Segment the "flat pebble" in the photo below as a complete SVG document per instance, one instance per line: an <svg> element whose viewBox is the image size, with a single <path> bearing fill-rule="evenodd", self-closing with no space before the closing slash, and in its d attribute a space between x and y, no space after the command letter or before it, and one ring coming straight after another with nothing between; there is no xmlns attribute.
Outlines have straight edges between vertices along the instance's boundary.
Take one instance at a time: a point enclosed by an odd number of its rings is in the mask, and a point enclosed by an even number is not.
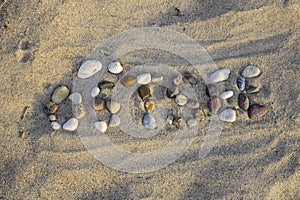
<svg viewBox="0 0 300 200"><path fill-rule="evenodd" d="M187 129L187 125L185 120L184 119L179 117L180 118L175 118L177 119L173 120L173 124L176 128L184 130Z"/></svg>
<svg viewBox="0 0 300 200"><path fill-rule="evenodd" d="M187 119L187 124L189 127L193 127L197 126L198 122L196 119L189 119L188 121Z"/></svg>
<svg viewBox="0 0 300 200"><path fill-rule="evenodd" d="M260 119L266 115L268 111L266 107L262 105L256 104L254 104L250 106L248 110L248 115L250 119Z"/></svg>
<svg viewBox="0 0 300 200"><path fill-rule="evenodd" d="M256 93L260 91L260 87L256 86L249 86L246 90L247 93L250 94Z"/></svg>
<svg viewBox="0 0 300 200"><path fill-rule="evenodd" d="M80 93L76 92L74 93L72 93L69 97L69 98L72 102L74 104L78 104L82 103L82 97Z"/></svg>
<svg viewBox="0 0 300 200"><path fill-rule="evenodd" d="M183 81L183 77L181 74L179 75L174 79L173 80L174 85L176 86L180 85Z"/></svg>
<svg viewBox="0 0 300 200"><path fill-rule="evenodd" d="M86 113L86 112L85 108L83 104L75 104L77 105L73 105L73 114L76 119L81 119L85 117Z"/></svg>
<svg viewBox="0 0 300 200"><path fill-rule="evenodd" d="M44 106L44 110L46 114L55 114L58 108L58 105L53 102L50 102Z"/></svg>
<svg viewBox="0 0 300 200"><path fill-rule="evenodd" d="M239 90L244 91L245 90L246 82L245 78L241 76L237 78L237 85L239 89Z"/></svg>
<svg viewBox="0 0 300 200"><path fill-rule="evenodd" d="M155 129L157 127L155 118L154 117L151 113L146 113L143 118L143 126L146 128L151 129Z"/></svg>
<svg viewBox="0 0 300 200"><path fill-rule="evenodd" d="M260 69L257 67L253 65L248 65L250 66L246 66L243 70L242 72L242 76L244 76L246 78L252 78L258 76L260 73Z"/></svg>
<svg viewBox="0 0 300 200"><path fill-rule="evenodd" d="M149 98L146 102L145 100L144 106L146 111L149 112L153 112L155 109L155 104L154 100L150 99Z"/></svg>
<svg viewBox="0 0 300 200"><path fill-rule="evenodd" d="M123 68L120 62L115 61L111 63L108 65L108 71L114 74L120 74L123 70Z"/></svg>
<svg viewBox="0 0 300 200"><path fill-rule="evenodd" d="M141 74L137 76L137 83L143 85L145 85L151 82L151 74L149 73L143 73L145 74Z"/></svg>
<svg viewBox="0 0 300 200"><path fill-rule="evenodd" d="M106 107L110 113L114 114L116 113L120 110L121 106L119 102L113 101L111 100L106 102Z"/></svg>
<svg viewBox="0 0 300 200"><path fill-rule="evenodd" d="M238 104L241 109L246 111L249 107L249 99L245 94L241 93L240 93L238 97Z"/></svg>
<svg viewBox="0 0 300 200"><path fill-rule="evenodd" d="M120 117L117 115L111 115L109 122L109 127L116 127L120 125Z"/></svg>
<svg viewBox="0 0 300 200"><path fill-rule="evenodd" d="M220 120L226 122L232 122L236 121L236 111L230 108L228 108L220 112L219 117Z"/></svg>
<svg viewBox="0 0 300 200"><path fill-rule="evenodd" d="M222 103L220 99L221 98L214 98L210 100L208 104L210 111L212 114L217 114L221 108L222 107Z"/></svg>
<svg viewBox="0 0 300 200"><path fill-rule="evenodd" d="M49 115L49 120L52 121L56 121L56 119L57 119L55 115L51 114L53 115Z"/></svg>
<svg viewBox="0 0 300 200"><path fill-rule="evenodd" d="M172 115L168 115L166 120L167 124L172 125L173 124L174 116Z"/></svg>
<svg viewBox="0 0 300 200"><path fill-rule="evenodd" d="M124 77L123 77L120 82L121 82L122 85L126 87L133 86L135 83L136 85L137 80L135 76L128 75Z"/></svg>
<svg viewBox="0 0 300 200"><path fill-rule="evenodd" d="M82 79L85 79L90 77L102 69L102 65L101 62L100 62L96 60L88 60L84 62L79 69L78 73L78 77Z"/></svg>
<svg viewBox="0 0 300 200"><path fill-rule="evenodd" d="M198 109L197 111L196 109L195 115L195 119L199 121L200 122L205 121L206 117L206 115L204 111L202 110L204 109Z"/></svg>
<svg viewBox="0 0 300 200"><path fill-rule="evenodd" d="M216 71L212 74L211 75L209 78L209 83L215 83L227 80L229 78L230 70L228 69L220 69Z"/></svg>
<svg viewBox="0 0 300 200"><path fill-rule="evenodd" d="M234 92L232 91L227 91L223 92L221 95L220 93L220 98L224 100L225 100L232 97L234 94Z"/></svg>
<svg viewBox="0 0 300 200"><path fill-rule="evenodd" d="M57 130L61 129L61 126L58 122L54 121L55 122L51 122L51 128L55 130Z"/></svg>
<svg viewBox="0 0 300 200"><path fill-rule="evenodd" d="M138 88L138 93L142 100L144 100L152 96L151 95L150 89L147 85L143 85Z"/></svg>
<svg viewBox="0 0 300 200"><path fill-rule="evenodd" d="M172 98L177 97L175 96L179 94L179 88L177 87L173 90L172 90L168 88L167 87L166 94L168 98Z"/></svg>
<svg viewBox="0 0 300 200"><path fill-rule="evenodd" d="M175 102L180 106L184 106L187 102L188 101L187 97L181 94L180 94L176 96Z"/></svg>
<svg viewBox="0 0 300 200"><path fill-rule="evenodd" d="M102 90L98 87L94 87L91 91L91 97L95 97L99 95L101 91Z"/></svg>
<svg viewBox="0 0 300 200"><path fill-rule="evenodd" d="M187 105L188 108L192 109L196 109L200 107L200 103L195 100L191 99L189 99L186 105Z"/></svg>
<svg viewBox="0 0 300 200"><path fill-rule="evenodd" d="M60 86L56 88L52 95L52 101L57 104L60 104L61 103L68 97L69 93L69 89L65 86Z"/></svg>
<svg viewBox="0 0 300 200"><path fill-rule="evenodd" d="M98 87L101 89L111 89L115 87L115 84L113 82L104 80L105 81L102 81L98 83Z"/></svg>
<svg viewBox="0 0 300 200"><path fill-rule="evenodd" d="M94 124L95 128L99 130L100 132L105 133L107 129L107 123L104 121L96 121L98 122L94 122Z"/></svg>
<svg viewBox="0 0 300 200"><path fill-rule="evenodd" d="M75 131L77 128L79 123L77 119L76 118L72 118L70 119L65 123L63 125L63 129L69 131Z"/></svg>
<svg viewBox="0 0 300 200"><path fill-rule="evenodd" d="M97 111L98 111L102 110L105 106L105 101L100 96L96 96L98 97L95 97L93 105L93 108Z"/></svg>
<svg viewBox="0 0 300 200"><path fill-rule="evenodd" d="M184 77L184 81L185 81L191 84L192 85L196 85L197 83L197 77L195 74L187 73L186 73L182 76Z"/></svg>

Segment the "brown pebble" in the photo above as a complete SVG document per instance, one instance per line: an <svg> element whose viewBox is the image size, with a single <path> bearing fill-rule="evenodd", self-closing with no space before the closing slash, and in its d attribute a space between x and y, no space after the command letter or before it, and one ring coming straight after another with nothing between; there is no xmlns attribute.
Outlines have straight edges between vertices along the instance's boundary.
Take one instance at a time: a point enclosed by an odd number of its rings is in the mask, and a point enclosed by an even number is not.
<svg viewBox="0 0 300 200"><path fill-rule="evenodd" d="M189 99L186 105L187 105L188 108L192 109L196 109L200 107L200 106L199 102L195 101L197 100Z"/></svg>
<svg viewBox="0 0 300 200"><path fill-rule="evenodd" d="M207 84L206 91L206 92L209 97L214 97L219 95L219 90L217 86L213 84L209 84L208 86Z"/></svg>
<svg viewBox="0 0 300 200"><path fill-rule="evenodd" d="M180 118L175 118L177 119L173 120L173 124L176 128L185 130L186 128L187 130L187 125L186 121L182 118L178 117Z"/></svg>
<svg viewBox="0 0 300 200"><path fill-rule="evenodd" d="M199 121L200 122L205 121L206 117L206 115L204 111L202 110L204 109L198 109L195 113L195 119Z"/></svg>
<svg viewBox="0 0 300 200"><path fill-rule="evenodd" d="M177 86L172 92L172 90L168 88L166 92L167 97L170 98L175 98L179 93L179 89Z"/></svg>
<svg viewBox="0 0 300 200"><path fill-rule="evenodd" d="M214 98L210 100L208 104L210 110L212 114L217 114L220 109L221 109L222 105L221 100L218 98Z"/></svg>
<svg viewBox="0 0 300 200"><path fill-rule="evenodd" d="M104 109L105 105L105 101L100 97L98 96L96 97L95 97L94 101L93 108L98 111Z"/></svg>
<svg viewBox="0 0 300 200"><path fill-rule="evenodd" d="M128 87L134 85L137 81L136 77L134 76L129 75L124 77L123 77L120 82L121 82L122 85L126 87Z"/></svg>
<svg viewBox="0 0 300 200"><path fill-rule="evenodd" d="M266 107L262 105L256 104L254 104L250 106L248 110L248 115L250 119L260 119L267 114L268 111Z"/></svg>
<svg viewBox="0 0 300 200"><path fill-rule="evenodd" d="M139 87L138 92L138 93L142 100L144 100L150 97L151 97L151 93L149 87L147 85L143 85Z"/></svg>
<svg viewBox="0 0 300 200"><path fill-rule="evenodd" d="M192 85L196 85L197 81L197 76L193 74L189 73L186 73L182 76L184 77L184 81L190 83Z"/></svg>
<svg viewBox="0 0 300 200"><path fill-rule="evenodd" d="M145 110L148 112L153 112L155 108L155 104L154 100L151 99L147 100L144 104Z"/></svg>
<svg viewBox="0 0 300 200"><path fill-rule="evenodd" d="M50 102L44 106L44 110L46 114L55 114L58 108L58 105L53 102Z"/></svg>
<svg viewBox="0 0 300 200"><path fill-rule="evenodd" d="M49 116L49 120L52 121L56 121L56 116L52 114L50 115Z"/></svg>
<svg viewBox="0 0 300 200"><path fill-rule="evenodd" d="M238 97L238 104L241 109L246 111L249 107L249 100L248 96L244 95L246 94L240 93Z"/></svg>

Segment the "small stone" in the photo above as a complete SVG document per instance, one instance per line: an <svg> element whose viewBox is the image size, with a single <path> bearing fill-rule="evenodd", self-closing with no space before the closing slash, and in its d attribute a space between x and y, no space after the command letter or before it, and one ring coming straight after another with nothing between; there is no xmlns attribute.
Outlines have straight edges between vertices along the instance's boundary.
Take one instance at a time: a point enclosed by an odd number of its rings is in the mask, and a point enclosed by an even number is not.
<svg viewBox="0 0 300 200"><path fill-rule="evenodd" d="M210 100L208 104L210 110L212 114L217 114L220 109L221 109L222 105L221 100L218 98L214 98Z"/></svg>
<svg viewBox="0 0 300 200"><path fill-rule="evenodd" d="M220 120L226 122L232 122L236 121L236 111L230 108L228 108L226 109L221 112L220 111L219 118Z"/></svg>
<svg viewBox="0 0 300 200"><path fill-rule="evenodd" d="M141 74L137 76L137 83L143 85L145 85L151 82L151 74L149 73L143 73L145 74Z"/></svg>
<svg viewBox="0 0 300 200"><path fill-rule="evenodd" d="M118 112L119 111L121 107L119 102L113 101L111 100L106 102L106 107L110 113L114 114Z"/></svg>
<svg viewBox="0 0 300 200"><path fill-rule="evenodd" d="M50 102L44 106L44 110L46 114L55 114L58 108L58 105L53 102Z"/></svg>
<svg viewBox="0 0 300 200"><path fill-rule="evenodd" d="M260 119L267 114L268 111L266 107L262 105L256 104L252 105L251 105L248 110L248 115L250 119Z"/></svg>
<svg viewBox="0 0 300 200"><path fill-rule="evenodd" d="M63 129L69 131L75 131L77 128L79 123L77 119L76 118L72 118L70 119L63 125Z"/></svg>
<svg viewBox="0 0 300 200"><path fill-rule="evenodd" d="M102 110L105 106L105 102L102 97L96 96L98 97L95 97L93 105L93 108L97 111L98 111Z"/></svg>
<svg viewBox="0 0 300 200"><path fill-rule="evenodd" d="M175 96L179 94L179 88L177 87L172 91L171 89L167 88L166 94L168 98L172 98L177 97Z"/></svg>
<svg viewBox="0 0 300 200"><path fill-rule="evenodd" d="M188 121L187 119L187 124L189 127L193 127L197 126L198 122L196 119L189 119Z"/></svg>
<svg viewBox="0 0 300 200"><path fill-rule="evenodd" d="M249 107L249 99L245 94L241 93L240 93L238 97L238 104L241 109L246 111Z"/></svg>
<svg viewBox="0 0 300 200"><path fill-rule="evenodd" d="M188 98L187 100L187 97L181 94L177 96L176 97L175 102L180 106L184 106L187 102Z"/></svg>
<svg viewBox="0 0 300 200"><path fill-rule="evenodd" d="M232 91L227 91L223 92L221 95L220 93L220 98L224 100L231 98L234 94L234 92Z"/></svg>
<svg viewBox="0 0 300 200"><path fill-rule="evenodd" d="M208 86L207 84L206 91L207 95L210 97L215 97L219 95L219 90L217 86L213 84L209 84Z"/></svg>
<svg viewBox="0 0 300 200"><path fill-rule="evenodd" d="M245 78L241 76L237 78L237 85L238 87L241 91L245 90L246 82Z"/></svg>
<svg viewBox="0 0 300 200"><path fill-rule="evenodd" d="M183 81L183 77L181 74L177 76L173 81L174 85L176 86L180 85Z"/></svg>
<svg viewBox="0 0 300 200"><path fill-rule="evenodd" d="M49 120L52 121L56 121L56 119L57 119L55 115L49 115Z"/></svg>
<svg viewBox="0 0 300 200"><path fill-rule="evenodd" d="M51 128L55 130L57 130L61 129L61 126L58 122L54 121L52 122L51 123Z"/></svg>
<svg viewBox="0 0 300 200"><path fill-rule="evenodd" d="M82 97L80 93L76 92L74 93L72 93L69 97L69 98L72 102L74 104L78 104L82 103Z"/></svg>
<svg viewBox="0 0 300 200"><path fill-rule="evenodd" d="M73 114L75 118L80 119L84 118L86 114L86 112L85 108L83 104L76 104L78 105L74 105L73 108Z"/></svg>
<svg viewBox="0 0 300 200"><path fill-rule="evenodd" d="M138 93L142 100L144 100L152 96L151 95L150 89L147 85L143 85L138 88Z"/></svg>
<svg viewBox="0 0 300 200"><path fill-rule="evenodd" d="M105 81L102 81L98 83L98 87L101 89L111 89L115 87L115 84L112 82L104 80Z"/></svg>
<svg viewBox="0 0 300 200"><path fill-rule="evenodd" d="M199 121L200 122L205 121L206 117L206 116L205 112L201 109L198 109L195 114L195 119Z"/></svg>
<svg viewBox="0 0 300 200"><path fill-rule="evenodd" d="M176 128L184 130L187 129L187 125L185 120L184 119L179 117L180 118L176 118L173 122L173 124Z"/></svg>
<svg viewBox="0 0 300 200"><path fill-rule="evenodd" d="M108 65L108 71L114 74L118 74L122 72L123 70L123 68L120 62L115 61L111 63Z"/></svg>
<svg viewBox="0 0 300 200"><path fill-rule="evenodd" d="M78 77L82 79L85 79L90 77L102 69L102 65L101 62L100 62L96 60L89 60L85 62L84 62L79 69L78 73Z"/></svg>
<svg viewBox="0 0 300 200"><path fill-rule="evenodd" d="M155 108L155 104L154 100L151 99L147 100L144 104L145 110L148 112L153 112Z"/></svg>
<svg viewBox="0 0 300 200"><path fill-rule="evenodd" d="M197 76L193 74L189 73L186 73L182 76L184 77L184 81L186 81L192 85L196 85L197 83Z"/></svg>
<svg viewBox="0 0 300 200"><path fill-rule="evenodd" d="M187 105L188 108L192 109L196 109L200 107L200 106L199 102L195 101L197 100L189 99L186 105Z"/></svg>
<svg viewBox="0 0 300 200"><path fill-rule="evenodd" d="M98 87L94 87L91 92L91 97L95 97L99 95L101 91L102 90Z"/></svg>
<svg viewBox="0 0 300 200"><path fill-rule="evenodd" d="M124 77L123 77L120 82L121 82L122 85L126 87L133 86L135 83L136 85L137 80L135 76L128 75Z"/></svg>
<svg viewBox="0 0 300 200"><path fill-rule="evenodd" d="M227 80L229 78L230 70L228 69L220 69L216 71L209 77L209 83L215 83Z"/></svg>
<svg viewBox="0 0 300 200"><path fill-rule="evenodd" d="M152 76L152 81L150 82L155 83L161 83L163 81L164 77L160 75L154 75L156 76Z"/></svg>
<svg viewBox="0 0 300 200"><path fill-rule="evenodd" d="M253 86L249 86L246 90L246 91L248 94L252 94L256 93L260 91L260 87Z"/></svg>
<svg viewBox="0 0 300 200"><path fill-rule="evenodd" d="M174 116L172 115L168 115L166 120L167 124L172 125L173 124Z"/></svg>
<svg viewBox="0 0 300 200"><path fill-rule="evenodd" d="M157 127L155 118L154 117L151 113L146 113L143 118L143 126L148 129L155 129Z"/></svg>
<svg viewBox="0 0 300 200"><path fill-rule="evenodd" d="M95 128L99 130L100 132L105 133L107 129L107 123L104 121L99 121L94 123Z"/></svg>
<svg viewBox="0 0 300 200"><path fill-rule="evenodd" d="M57 104L60 104L61 103L68 97L69 93L69 89L65 86L58 86L60 87L56 88L52 95L52 101Z"/></svg>
<svg viewBox="0 0 300 200"><path fill-rule="evenodd" d="M244 76L246 78L252 78L258 76L260 73L260 69L257 67L253 65L248 65L250 66L246 66L242 72L242 76Z"/></svg>
<svg viewBox="0 0 300 200"><path fill-rule="evenodd" d="M120 125L120 120L119 116L115 115L111 115L109 122L109 127L116 127Z"/></svg>

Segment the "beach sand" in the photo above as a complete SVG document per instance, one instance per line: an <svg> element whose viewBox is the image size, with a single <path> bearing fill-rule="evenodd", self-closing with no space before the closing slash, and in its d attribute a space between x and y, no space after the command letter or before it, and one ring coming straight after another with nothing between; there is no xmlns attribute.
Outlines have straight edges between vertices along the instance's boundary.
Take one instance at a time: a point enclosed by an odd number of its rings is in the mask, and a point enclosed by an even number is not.
<svg viewBox="0 0 300 200"><path fill-rule="evenodd" d="M300 4L299 0L257 0L227 1L223 0L209 1L162 1L89 0L83 1L57 0L35 1L7 1L0 10L0 63L1 73L0 162L0 199L175 199L300 199L300 113L300 88ZM235 123L226 124L217 143L206 157L199 159L198 153L203 137L199 136L180 158L166 167L147 173L128 173L112 169L94 158L82 143L77 134L63 131L53 132L42 105L48 101L53 90L59 85L64 84L71 88L79 66L87 55L96 47L107 39L121 32L142 27L162 27L174 30L191 37L204 47L219 67L228 67L236 77L243 66L252 63L261 68L262 74L258 79L264 87L259 93L251 96L250 101L265 105L270 112L261 120L249 120L245 114L238 117ZM163 146L170 137L158 138L148 141L130 141L127 137L116 136L115 140L123 149L143 151ZM132 65L145 62L148 58L127 56L123 61ZM28 114L21 120L22 111L29 105ZM66 108L60 114L70 111Z"/></svg>

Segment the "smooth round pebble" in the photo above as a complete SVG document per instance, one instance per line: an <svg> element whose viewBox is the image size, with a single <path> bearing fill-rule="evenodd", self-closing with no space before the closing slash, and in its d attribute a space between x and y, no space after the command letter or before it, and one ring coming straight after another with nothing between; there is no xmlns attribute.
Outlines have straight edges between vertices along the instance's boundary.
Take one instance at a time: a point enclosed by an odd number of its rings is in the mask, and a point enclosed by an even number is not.
<svg viewBox="0 0 300 200"><path fill-rule="evenodd" d="M98 111L102 110L105 106L105 102L101 97L97 96L98 97L95 97L93 104L93 108L97 111Z"/></svg>
<svg viewBox="0 0 300 200"><path fill-rule="evenodd" d="M179 106L184 106L187 102L188 101L187 97L181 94L179 95L177 95L175 101Z"/></svg>
<svg viewBox="0 0 300 200"><path fill-rule="evenodd" d="M78 77L82 79L85 79L90 77L102 69L102 65L101 62L100 62L96 60L88 60L84 62L79 69L78 73Z"/></svg>
<svg viewBox="0 0 300 200"><path fill-rule="evenodd" d="M74 104L78 104L82 103L82 97L80 93L76 92L74 93L72 93L69 97L69 98L72 102Z"/></svg>
<svg viewBox="0 0 300 200"><path fill-rule="evenodd" d="M187 124L189 127L193 127L197 126L198 122L196 119L189 119L188 121L187 119Z"/></svg>
<svg viewBox="0 0 300 200"><path fill-rule="evenodd" d="M248 115L250 119L260 119L266 115L268 111L266 107L262 105L256 104L254 104L250 106L248 110Z"/></svg>
<svg viewBox="0 0 300 200"><path fill-rule="evenodd" d="M99 95L101 91L102 90L98 87L94 87L91 91L91 97L95 97Z"/></svg>
<svg viewBox="0 0 300 200"><path fill-rule="evenodd" d="M72 118L70 119L65 123L63 125L63 129L69 131L75 131L77 128L79 123L77 119L76 118Z"/></svg>
<svg viewBox="0 0 300 200"><path fill-rule="evenodd" d="M230 70L228 69L220 69L211 74L211 76L209 78L209 83L215 83L227 80L229 78Z"/></svg>
<svg viewBox="0 0 300 200"><path fill-rule="evenodd" d="M122 85L126 87L133 86L135 83L136 85L137 80L135 76L128 75L124 77L123 77L120 82L121 82Z"/></svg>
<svg viewBox="0 0 300 200"><path fill-rule="evenodd" d="M111 63L108 65L108 71L114 74L118 74L122 72L123 70L123 68L120 62L115 61Z"/></svg>
<svg viewBox="0 0 300 200"><path fill-rule="evenodd" d="M150 97L151 97L151 93L150 89L147 85L143 85L138 88L138 93L142 100L144 100Z"/></svg>
<svg viewBox="0 0 300 200"><path fill-rule="evenodd" d="M51 123L51 128L55 130L57 130L61 129L61 126L58 122L54 121L52 122Z"/></svg>
<svg viewBox="0 0 300 200"><path fill-rule="evenodd" d="M234 92L232 91L226 91L220 94L220 98L224 100L231 98L234 94Z"/></svg>
<svg viewBox="0 0 300 200"><path fill-rule="evenodd" d="M176 86L180 85L183 81L183 77L181 74L177 76L173 81L174 85Z"/></svg>
<svg viewBox="0 0 300 200"><path fill-rule="evenodd" d="M68 97L69 93L69 89L65 86L60 86L56 88L52 95L52 101L57 104L60 104L61 103Z"/></svg>
<svg viewBox="0 0 300 200"><path fill-rule="evenodd" d="M75 104L77 105L73 105L73 114L76 119L81 119L85 117L86 113L86 112L85 108L83 104Z"/></svg>
<svg viewBox="0 0 300 200"><path fill-rule="evenodd" d="M241 109L245 111L249 108L249 102L250 104L248 96L244 95L246 94L240 93L238 97L238 104Z"/></svg>
<svg viewBox="0 0 300 200"><path fill-rule="evenodd" d="M108 125L109 123L109 127L116 127L120 125L120 117L117 115L111 115L110 119Z"/></svg>
<svg viewBox="0 0 300 200"><path fill-rule="evenodd" d="M144 106L146 111L149 112L153 112L155 109L155 104L154 100L150 99L146 101L145 100Z"/></svg>
<svg viewBox="0 0 300 200"><path fill-rule="evenodd" d="M237 85L239 89L239 90L244 91L245 90L246 82L245 78L241 76L237 78Z"/></svg>
<svg viewBox="0 0 300 200"><path fill-rule="evenodd" d="M111 89L115 87L115 84L113 82L104 80L105 81L101 81L98 83L98 87L101 89Z"/></svg>
<svg viewBox="0 0 300 200"><path fill-rule="evenodd" d="M146 113L143 118L143 126L148 129L155 129L157 127L155 118L154 117L151 113Z"/></svg>
<svg viewBox="0 0 300 200"><path fill-rule="evenodd" d="M106 102L106 107L110 113L114 114L116 113L120 110L121 106L119 102L113 101L111 100Z"/></svg>
<svg viewBox="0 0 300 200"><path fill-rule="evenodd" d="M105 133L107 129L107 123L104 121L96 121L98 122L94 122L94 124L95 128L99 130L100 132Z"/></svg>
<svg viewBox="0 0 300 200"><path fill-rule="evenodd" d="M220 99L218 98L214 98L210 100L208 104L210 110L212 114L217 114L221 108L222 107L222 103Z"/></svg>
<svg viewBox="0 0 300 200"><path fill-rule="evenodd" d="M220 120L226 122L232 122L236 121L236 111L230 108L228 108L220 112L219 117Z"/></svg>
<svg viewBox="0 0 300 200"><path fill-rule="evenodd" d="M176 97L177 94L178 96L179 92L180 92L178 87L177 87L173 90L172 90L168 88L167 87L166 94L168 98L172 98Z"/></svg>
<svg viewBox="0 0 300 200"><path fill-rule="evenodd" d="M49 115L49 120L52 121L56 121L56 119L57 119L55 115L51 114L53 115Z"/></svg>
<svg viewBox="0 0 300 200"><path fill-rule="evenodd" d="M53 102L50 102L44 106L44 110L46 114L55 114L58 108L58 105Z"/></svg>
<svg viewBox="0 0 300 200"><path fill-rule="evenodd" d="M144 73L137 76L137 83L143 85L145 85L151 82L151 74L149 73Z"/></svg>
<svg viewBox="0 0 300 200"><path fill-rule="evenodd" d="M242 72L242 76L244 76L246 78L252 78L258 76L260 73L260 69L257 67L253 65L248 65L250 66L246 66L243 70Z"/></svg>

